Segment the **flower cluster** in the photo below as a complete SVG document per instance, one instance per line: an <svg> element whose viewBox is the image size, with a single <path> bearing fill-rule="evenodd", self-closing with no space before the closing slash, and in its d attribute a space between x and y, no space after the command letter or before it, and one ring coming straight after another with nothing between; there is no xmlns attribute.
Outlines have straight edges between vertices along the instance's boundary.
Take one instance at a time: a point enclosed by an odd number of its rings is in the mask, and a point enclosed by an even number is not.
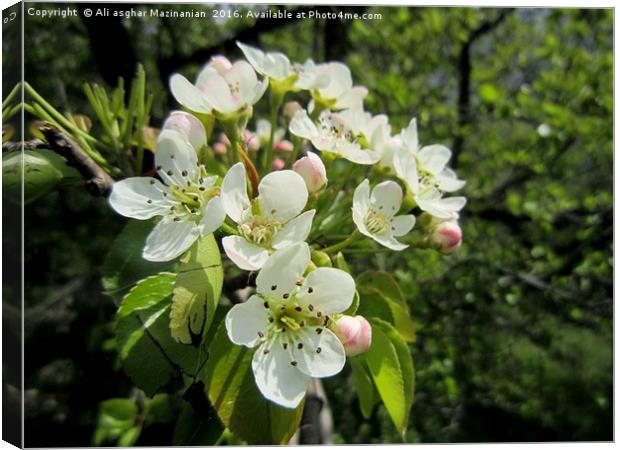
<svg viewBox="0 0 620 450"><path fill-rule="evenodd" d="M367 247L366 236L389 250L402 251L410 246L435 249L448 255L461 245L462 233L457 220L466 198L445 196L465 185L447 165L452 152L443 145L419 146L416 119L394 136L388 117L363 110L367 89L353 84L350 68L341 63L291 62L285 54L265 52L238 42L245 59L233 62L222 56L213 57L200 72L194 84L178 73L170 79L171 94L187 111L172 111L160 132L155 153L155 176L129 178L115 183L109 200L111 207L124 216L142 220L160 217L145 243L143 258L152 261L170 261L185 253L198 238L215 232L228 259L240 270L257 272L255 292L244 302L234 305L226 315L225 326L231 342L255 349L252 362L256 383L265 398L286 407L296 407L303 399L311 377L329 377L341 371L347 356L353 357L369 350L373 336L369 322L363 317L348 315L357 291L353 276L341 268L333 268L330 255L356 242ZM344 163L366 172L349 191L344 183L331 183L328 177L335 165ZM254 106L269 91L270 120L254 117ZM346 240L334 243L322 227L330 221L345 231ZM305 108L296 102L284 102L286 94L309 100ZM217 136L210 144L206 134Z"/></svg>

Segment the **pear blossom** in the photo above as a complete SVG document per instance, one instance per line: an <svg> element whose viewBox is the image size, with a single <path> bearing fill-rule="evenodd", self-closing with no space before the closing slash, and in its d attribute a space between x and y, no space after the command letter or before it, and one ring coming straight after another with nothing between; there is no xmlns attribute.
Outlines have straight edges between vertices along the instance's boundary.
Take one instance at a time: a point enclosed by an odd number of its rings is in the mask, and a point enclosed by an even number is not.
<svg viewBox="0 0 620 450"><path fill-rule="evenodd" d="M218 176L209 176L204 166L198 163L196 150L191 144L187 137L172 129L165 129L160 134L157 144L155 156L156 169L163 182L151 177L132 177L114 183L109 200L110 205L119 214L136 219L145 220L158 216L162 217L147 238L143 253L144 258L151 261L169 261L183 254L195 241L199 236L210 234L221 226L225 218L225 213L219 195L219 189L216 183Z"/></svg>
<svg viewBox="0 0 620 450"><path fill-rule="evenodd" d="M380 154L368 146L372 144L372 139L368 140L367 136L372 134L377 123L370 120L364 114L342 113L334 113L326 110L321 113L318 120L318 125L311 120L306 111L302 110L296 113L289 126L289 131L295 135L309 140L316 149L325 152L329 152L358 164L371 165L380 160Z"/></svg>
<svg viewBox="0 0 620 450"><path fill-rule="evenodd" d="M335 321L333 327L333 331L341 341L344 347L347 356L356 356L367 351L370 347L372 339L372 329L370 324L364 317L359 315L355 316L350 316L344 315Z"/></svg>
<svg viewBox="0 0 620 450"><path fill-rule="evenodd" d="M353 204L352 209L354 222L361 233L373 239L382 245L393 250L400 251L408 247L395 239L408 233L413 228L416 218L412 215L396 215L402 204L403 195L401 187L393 181L385 181L377 185L371 192L368 179L366 179L354 190Z"/></svg>
<svg viewBox="0 0 620 450"><path fill-rule="evenodd" d="M355 292L354 279L346 272L338 269L321 267L304 276L311 259L309 247L306 243L297 243L272 253L256 279L256 294L251 296L245 303L235 305L227 314L225 324L229 338L233 343L251 348L257 347L252 360L252 368L257 386L264 397L286 408L295 408L302 401L311 379L333 376L342 370L346 359L344 347L338 338L329 328L333 320L333 315L344 311L351 305Z"/></svg>
<svg viewBox="0 0 620 450"><path fill-rule="evenodd" d="M183 111L172 111L164 123L162 130L171 129L175 130L183 135L188 139L190 143L195 149L199 149L206 145L207 139L205 128L201 122L193 115Z"/></svg>
<svg viewBox="0 0 620 450"><path fill-rule="evenodd" d="M249 46L237 41L237 45L242 51L244 55L256 72L268 78L275 89L282 91L290 90L298 76L297 72L294 68L287 56L280 52L264 52L257 48Z"/></svg>
<svg viewBox="0 0 620 450"><path fill-rule="evenodd" d="M416 119L412 119L407 129L403 130L400 137L403 146L395 151L393 163L396 174L405 182L411 191L418 206L423 210L439 218L448 218L455 212L459 211L466 203L465 197L442 198L444 192L453 192L463 187L465 182L458 179L454 171L446 167L452 152L446 147L442 145L419 146Z"/></svg>
<svg viewBox="0 0 620 450"><path fill-rule="evenodd" d="M301 175L305 182L309 192L314 193L322 189L327 183L327 178L326 169L322 161L319 156L312 152L307 152L307 155L296 161L293 166L293 170Z"/></svg>
<svg viewBox="0 0 620 450"><path fill-rule="evenodd" d="M247 193L246 172L243 163L238 163L229 169L222 183L222 202L227 215L236 223L239 235L230 235L221 240L227 256L241 269L251 271L259 270L274 250L280 249L305 240L309 233L316 210L310 210L302 213L308 198L308 193L303 177L291 170L282 170L270 173L259 182L257 198L250 200Z"/></svg>
<svg viewBox="0 0 620 450"><path fill-rule="evenodd" d="M229 66L218 60L210 63L205 66L198 76L195 85L179 74L174 74L170 80L170 88L173 95L179 103L193 111L206 114L216 113L226 118L243 113L260 99L266 90L268 83L267 79L259 81L254 70L248 62L241 60L234 63Z"/></svg>
<svg viewBox="0 0 620 450"><path fill-rule="evenodd" d="M325 109L340 110L354 108L361 108L364 100L369 91L363 86L353 86L352 78L350 70L345 64L338 62L332 62L319 64L315 64L312 60L307 60L299 70L299 77L296 86L302 89L306 89L310 91L313 98L309 109L312 113L316 103Z"/></svg>

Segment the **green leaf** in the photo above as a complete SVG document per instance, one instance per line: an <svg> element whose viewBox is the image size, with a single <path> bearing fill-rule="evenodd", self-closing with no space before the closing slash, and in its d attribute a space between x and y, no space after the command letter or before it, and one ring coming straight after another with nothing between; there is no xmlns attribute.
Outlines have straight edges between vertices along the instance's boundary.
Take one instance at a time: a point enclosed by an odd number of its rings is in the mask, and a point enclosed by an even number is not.
<svg viewBox="0 0 620 450"><path fill-rule="evenodd" d="M209 348L209 356L204 373L201 377L205 383L208 396L223 423L237 436L251 444L286 444L298 428L303 408L303 402L295 409L284 408L264 398L256 386L251 364L254 351L245 347L232 344L229 340L223 323L219 328Z"/></svg>
<svg viewBox="0 0 620 450"><path fill-rule="evenodd" d="M188 344L192 342L192 336L205 336L209 329L215 315L223 284L223 273L220 254L215 237L211 235L200 238L182 258L173 294L170 327L173 336L177 341Z"/></svg>
<svg viewBox="0 0 620 450"><path fill-rule="evenodd" d="M397 283L390 274L385 272L373 271L368 271L357 277L356 284L361 298L358 313L366 317L376 317L387 321L396 327L396 328L406 341L411 342L415 341L415 326L410 316L409 308L405 298Z"/></svg>
<svg viewBox="0 0 620 450"><path fill-rule="evenodd" d="M139 281L153 274L166 271L173 271L176 262L155 263L145 260L142 256L142 252L146 238L155 225L152 221L146 221L130 220L112 244L103 264L103 284L107 293L119 303L131 288Z"/></svg>
<svg viewBox="0 0 620 450"><path fill-rule="evenodd" d="M379 319L371 319L373 336L371 346L365 357L370 376L392 420L400 434L404 437L408 422L410 409L413 403L414 387L414 373L412 357L406 343L395 329L388 323Z"/></svg>
<svg viewBox="0 0 620 450"><path fill-rule="evenodd" d="M366 419L370 418L373 408L380 400L380 399L369 372L363 355L350 358L349 359L352 369L354 383L356 390L362 414Z"/></svg>
<svg viewBox="0 0 620 450"><path fill-rule="evenodd" d="M145 424L160 423L164 423L171 422L176 415L175 404L173 396L165 393L161 393L156 395L152 398L146 401L145 408Z"/></svg>
<svg viewBox="0 0 620 450"><path fill-rule="evenodd" d="M119 317L124 317L138 310L146 309L162 301L169 296L173 289L177 276L173 273L164 272L145 278L138 283L124 299L118 311Z"/></svg>
<svg viewBox="0 0 620 450"><path fill-rule="evenodd" d="M180 414L176 423L173 438L173 445L178 446L207 446L215 445L224 431L224 427L216 414L215 410L211 407L205 412L196 412L190 404L185 403L182 408Z"/></svg>
<svg viewBox="0 0 620 450"><path fill-rule="evenodd" d="M23 163L24 189L24 203L28 204L52 191L65 179L74 180L80 179L79 173L74 169L66 165L66 161L51 150L40 149L35 151L27 150L23 152L8 152L2 154L3 190L3 195L15 203L21 203L22 161Z"/></svg>
<svg viewBox="0 0 620 450"><path fill-rule="evenodd" d="M178 343L172 338L168 324L171 306L170 301L173 288L171 274L163 273L143 280L127 294L120 308L115 330L118 349L125 371L135 384L151 396L174 380L179 380L182 374L194 375L199 364L199 348Z"/></svg>
<svg viewBox="0 0 620 450"><path fill-rule="evenodd" d="M126 440L125 435L134 428L135 419L138 413L138 409L134 401L123 398L105 400L100 404L97 425L93 437L93 446L100 446L105 442L111 442L118 440L119 446L121 441ZM135 442L141 430L138 427L137 432L133 431L134 440L131 445Z"/></svg>

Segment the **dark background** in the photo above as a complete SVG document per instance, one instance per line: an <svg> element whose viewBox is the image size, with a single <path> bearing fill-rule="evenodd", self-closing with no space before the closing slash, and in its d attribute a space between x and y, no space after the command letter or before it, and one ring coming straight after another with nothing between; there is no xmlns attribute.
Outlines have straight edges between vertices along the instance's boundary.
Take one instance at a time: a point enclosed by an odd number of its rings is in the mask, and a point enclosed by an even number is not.
<svg viewBox="0 0 620 450"><path fill-rule="evenodd" d="M282 51L295 60L344 60L351 68L355 82L368 86L367 111L389 114L394 133L416 115L422 144L444 143L453 149L452 165L468 183L464 191L469 200L461 219L465 240L459 253L445 258L427 249L359 262L355 271L374 266L393 272L406 293L417 328L417 340L412 347L416 372L416 394L406 441L428 442L612 440L612 204L612 66L613 11L600 9L520 9L341 7L322 7L316 9L382 13L381 21L237 19L86 18L50 19L25 17L26 80L60 110L91 114L81 90L83 80L115 85L118 77L132 78L137 62L146 67L148 90L156 95L150 124L157 127L175 103L165 88L170 75L178 71L192 79L209 57L220 52L232 58L241 57L234 40ZM26 292L25 367L26 446L90 445L100 401L131 395L132 387L117 361L111 329L116 306L102 292L100 270L106 251L126 220L113 214L104 200L90 197L83 189L65 188L36 201L25 209ZM363 420L347 372L341 377L324 380L335 418L334 441L350 443L400 442L382 406L376 409L370 420ZM170 445L174 421L145 428L137 444ZM216 9L195 5L164 5L170 9ZM119 5L80 4L79 8L125 8ZM289 11L311 8L288 5ZM39 9L65 6L38 4Z"/></svg>

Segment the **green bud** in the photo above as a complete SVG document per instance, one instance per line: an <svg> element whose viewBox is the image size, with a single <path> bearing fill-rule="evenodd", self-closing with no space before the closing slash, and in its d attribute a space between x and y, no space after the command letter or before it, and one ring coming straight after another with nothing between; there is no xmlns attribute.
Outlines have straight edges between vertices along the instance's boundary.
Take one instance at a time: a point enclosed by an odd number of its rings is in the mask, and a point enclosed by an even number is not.
<svg viewBox="0 0 620 450"><path fill-rule="evenodd" d="M311 260L319 267L333 267L332 262L328 254L320 251L314 250L313 250L311 254Z"/></svg>

